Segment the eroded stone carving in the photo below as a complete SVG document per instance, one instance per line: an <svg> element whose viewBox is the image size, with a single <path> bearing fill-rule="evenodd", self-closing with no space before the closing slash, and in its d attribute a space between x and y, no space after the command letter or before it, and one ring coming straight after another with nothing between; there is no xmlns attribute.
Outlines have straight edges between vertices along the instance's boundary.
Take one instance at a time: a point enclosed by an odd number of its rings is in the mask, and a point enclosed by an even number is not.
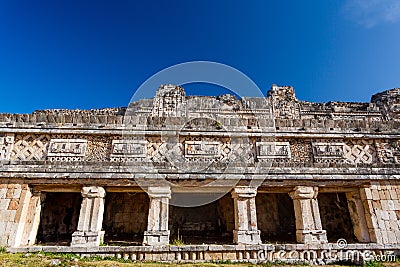
<svg viewBox="0 0 400 267"><path fill-rule="evenodd" d="M319 158L339 159L344 157L344 143L315 143L313 144L314 148L314 157L318 159Z"/></svg>
<svg viewBox="0 0 400 267"><path fill-rule="evenodd" d="M188 157L219 157L221 153L220 150L220 144L219 142L199 141L186 141L184 145L185 147L185 156Z"/></svg>
<svg viewBox="0 0 400 267"><path fill-rule="evenodd" d="M110 157L111 162L112 161L132 161L139 158L145 158L146 156L146 144L147 144L145 140L113 140L112 143L112 149Z"/></svg>
<svg viewBox="0 0 400 267"><path fill-rule="evenodd" d="M161 117L168 116L173 116L171 117L180 116L184 112L182 104L184 103L185 99L185 93L182 87L169 84L160 86L153 100L152 116L157 116Z"/></svg>
<svg viewBox="0 0 400 267"><path fill-rule="evenodd" d="M400 147L398 143L400 143L398 141L394 141L388 142L389 141L379 142L376 143L377 149L377 155L379 159L380 162L384 164L393 164L400 163Z"/></svg>
<svg viewBox="0 0 400 267"><path fill-rule="evenodd" d="M265 159L284 158L291 158L291 153L290 146L289 142L257 142L256 144L257 154L257 158L260 159Z"/></svg>
<svg viewBox="0 0 400 267"><path fill-rule="evenodd" d="M10 159L10 155L13 148L14 139L14 135L12 134L1 134L0 137L0 161L3 160L8 160Z"/></svg>
<svg viewBox="0 0 400 267"><path fill-rule="evenodd" d="M268 96L271 97L274 114L274 116L278 118L291 119L300 119L300 105L295 95L294 88L291 86L281 86L273 85L268 93Z"/></svg>
<svg viewBox="0 0 400 267"><path fill-rule="evenodd" d="M382 108L385 115L386 119L391 120L400 120L400 88L394 88L396 89L389 90L373 95L371 99L371 102L375 103Z"/></svg>
<svg viewBox="0 0 400 267"><path fill-rule="evenodd" d="M52 161L77 161L82 160L86 153L87 145L87 139L51 139L50 142L48 151L47 158Z"/></svg>

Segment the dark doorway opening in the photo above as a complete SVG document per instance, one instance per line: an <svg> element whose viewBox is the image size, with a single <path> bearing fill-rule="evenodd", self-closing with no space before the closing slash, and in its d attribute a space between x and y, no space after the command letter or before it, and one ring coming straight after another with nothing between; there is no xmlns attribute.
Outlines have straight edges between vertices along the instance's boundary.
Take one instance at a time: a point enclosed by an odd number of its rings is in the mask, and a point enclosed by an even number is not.
<svg viewBox="0 0 400 267"><path fill-rule="evenodd" d="M293 201L287 193L258 193L256 197L257 218L258 228L261 232L261 238L263 242L296 242L296 231Z"/></svg>
<svg viewBox="0 0 400 267"><path fill-rule="evenodd" d="M328 242L336 242L338 239L343 238L347 240L347 242L354 242L357 240L354 235L353 227L348 207L347 199L345 193L318 193L318 202L320 213L322 228L327 231Z"/></svg>
<svg viewBox="0 0 400 267"><path fill-rule="evenodd" d="M45 192L46 196L42 206L39 228L38 227L37 242L39 244L54 245L67 245L71 244L72 234L77 228L82 200L81 193L71 193L49 192Z"/></svg>
<svg viewBox="0 0 400 267"><path fill-rule="evenodd" d="M103 223L103 229L105 232L105 236L104 240L107 245L138 245L142 244L144 232L147 227L149 204L149 196L145 193L131 193L127 192L117 193L111 192L106 194L105 205L105 211Z"/></svg>
<svg viewBox="0 0 400 267"><path fill-rule="evenodd" d="M171 232L170 242L173 244L177 242L185 244L228 244L232 243L234 224L234 213L233 200L230 194L226 194L224 197L205 205L193 207L186 207L170 206L169 215L169 228Z"/></svg>

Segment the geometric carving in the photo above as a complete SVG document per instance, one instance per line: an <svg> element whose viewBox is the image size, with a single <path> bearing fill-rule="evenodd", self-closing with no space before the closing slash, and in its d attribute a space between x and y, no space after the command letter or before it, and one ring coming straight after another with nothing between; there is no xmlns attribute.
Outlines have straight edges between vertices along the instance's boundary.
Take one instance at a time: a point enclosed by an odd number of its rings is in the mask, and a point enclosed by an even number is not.
<svg viewBox="0 0 400 267"><path fill-rule="evenodd" d="M344 148L345 144L343 143L313 143L314 151L313 149L314 158L317 159L340 159L344 158Z"/></svg>
<svg viewBox="0 0 400 267"><path fill-rule="evenodd" d="M257 158L259 159L280 158L291 158L291 153L290 146L289 142L256 142Z"/></svg>
<svg viewBox="0 0 400 267"><path fill-rule="evenodd" d="M397 142L393 141L395 142L387 143L382 143L380 142L376 144L377 148L378 148L377 153L379 159L381 163L385 164L389 164L400 163L400 147L399 147Z"/></svg>
<svg viewBox="0 0 400 267"><path fill-rule="evenodd" d="M110 158L111 161L131 161L137 158L145 158L146 156L146 148L147 142L144 140L113 140L112 143L112 148Z"/></svg>
<svg viewBox="0 0 400 267"><path fill-rule="evenodd" d="M185 141L184 145L185 149L185 157L207 157L205 158L214 157L219 157L221 153L220 150L220 142L200 141Z"/></svg>
<svg viewBox="0 0 400 267"><path fill-rule="evenodd" d="M47 144L50 139L50 136L45 134L29 134L25 135L17 135L15 138L14 145L10 156L10 160L20 160L24 161L33 160L43 160L45 155L46 149Z"/></svg>
<svg viewBox="0 0 400 267"><path fill-rule="evenodd" d="M368 140L359 140L357 141L353 141L353 142L352 146L346 145L344 145L344 155L347 160L351 163L360 163L371 164L374 160L373 152L374 154L373 142Z"/></svg>
<svg viewBox="0 0 400 267"><path fill-rule="evenodd" d="M14 135L12 134L3 134L5 135L0 135L0 161L3 160L8 160L10 159L10 155L13 147L14 139Z"/></svg>

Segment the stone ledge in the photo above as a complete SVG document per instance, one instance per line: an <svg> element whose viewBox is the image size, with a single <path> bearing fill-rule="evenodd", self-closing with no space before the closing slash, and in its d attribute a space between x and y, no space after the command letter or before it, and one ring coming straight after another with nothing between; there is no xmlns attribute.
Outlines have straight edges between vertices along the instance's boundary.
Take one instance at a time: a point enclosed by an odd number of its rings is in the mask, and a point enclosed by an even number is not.
<svg viewBox="0 0 400 267"><path fill-rule="evenodd" d="M381 245L373 243L359 243L349 244L345 249L339 249L335 243L312 245L296 244L287 244L237 245L197 245L175 246L128 246L124 247L114 246L86 247L54 246L37 246L13 248L8 248L7 251L11 253L35 253L40 252L63 253L73 253L85 257L97 256L104 257L112 257L128 259L135 261L150 261L180 263L195 263L224 261L228 260L232 262L241 262L262 263L274 261L295 262L303 261L315 264L327 264L333 262L332 257L339 255L354 255L358 252L362 256L365 251L369 251L375 255L397 255L400 249L400 245ZM366 259L362 258L350 259L359 263ZM303 257L312 257L307 259Z"/></svg>

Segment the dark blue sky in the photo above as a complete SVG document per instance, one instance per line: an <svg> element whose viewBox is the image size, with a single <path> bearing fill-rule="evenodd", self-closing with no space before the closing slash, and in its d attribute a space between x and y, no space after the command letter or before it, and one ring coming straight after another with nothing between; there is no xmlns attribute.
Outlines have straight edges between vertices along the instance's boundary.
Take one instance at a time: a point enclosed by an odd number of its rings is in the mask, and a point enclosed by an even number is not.
<svg viewBox="0 0 400 267"><path fill-rule="evenodd" d="M369 101L371 95L380 91L400 86L400 0L367 0L239 1L133 1L21 1L5 0L0 2L0 112L26 113L37 109L58 108L84 109L123 106L127 105L135 90L147 79L158 71L175 64L195 60L206 60L220 62L238 69L250 77L263 91L267 91L273 83L280 85L293 85L299 99L324 102L332 100L351 101ZM219 92L194 89L189 93L210 94Z"/></svg>

